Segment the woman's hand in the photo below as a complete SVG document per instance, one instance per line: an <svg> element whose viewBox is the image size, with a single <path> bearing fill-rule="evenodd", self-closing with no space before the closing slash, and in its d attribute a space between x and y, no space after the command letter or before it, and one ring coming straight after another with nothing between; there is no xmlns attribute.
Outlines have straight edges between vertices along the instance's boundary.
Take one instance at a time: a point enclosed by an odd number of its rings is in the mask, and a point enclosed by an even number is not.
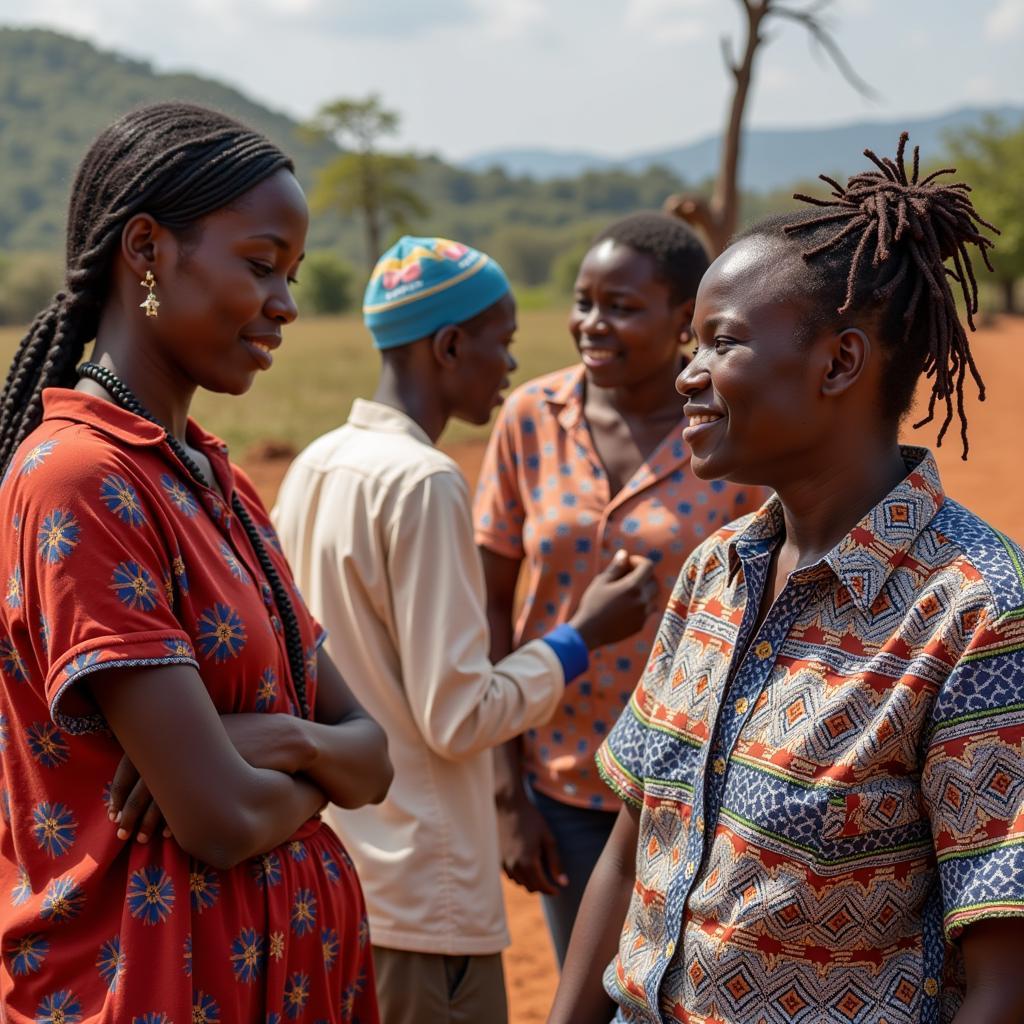
<svg viewBox="0 0 1024 1024"><path fill-rule="evenodd" d="M119 764L109 790L108 804L110 820L117 825L117 837L125 841L134 835L138 842L145 843L163 826L163 815L144 782L128 757L124 755ZM162 834L168 838L172 832L164 825Z"/></svg>

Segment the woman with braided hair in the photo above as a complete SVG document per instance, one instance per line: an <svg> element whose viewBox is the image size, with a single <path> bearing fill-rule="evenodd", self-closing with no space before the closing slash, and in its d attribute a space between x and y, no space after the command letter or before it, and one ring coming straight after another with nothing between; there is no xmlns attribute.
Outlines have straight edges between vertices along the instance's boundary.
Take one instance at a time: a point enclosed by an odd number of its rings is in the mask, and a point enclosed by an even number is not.
<svg viewBox="0 0 1024 1024"><path fill-rule="evenodd" d="M917 150L908 170L903 136L895 161L866 154L879 169L857 174L810 210L762 221L731 244L702 279L693 316L698 352L676 380L689 422L684 432L698 476L771 486L777 493L759 511L723 528L695 551L681 573L642 679L597 757L602 774L625 804L585 895L550 1023L603 1024L609 1020L636 1022L880 1022L891 1024L1012 1024L1024 1014L1024 551L944 494L934 459L926 449L898 445L898 431L922 374L932 383L929 413L946 408L938 439L957 415L967 455L963 391L968 375L982 387L953 295L961 292L971 327L978 296L968 247L986 252L992 243L964 185L919 175Z"/></svg>
<svg viewBox="0 0 1024 1024"><path fill-rule="evenodd" d="M290 160L267 140L217 112L184 104L157 104L127 114L99 135L77 172L69 213L66 288L33 323L11 365L0 408L0 463L7 472L0 493L0 575L7 585L0 611L0 757L4 786L0 846L2 993L5 1021L149 1024L315 1020L377 1022L372 970L361 892L350 859L318 813L328 801L351 807L382 799L392 774L383 733L359 706L320 646L324 635L302 603L255 488L228 460L226 448L187 416L196 388L240 395L264 369L297 311L289 291L302 255L309 215Z"/></svg>

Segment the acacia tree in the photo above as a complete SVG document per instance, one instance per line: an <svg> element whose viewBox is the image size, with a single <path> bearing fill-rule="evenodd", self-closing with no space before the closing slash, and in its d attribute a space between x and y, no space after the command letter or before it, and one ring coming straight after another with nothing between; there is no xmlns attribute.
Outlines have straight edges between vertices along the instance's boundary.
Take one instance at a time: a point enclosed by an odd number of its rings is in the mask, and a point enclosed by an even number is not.
<svg viewBox="0 0 1024 1024"><path fill-rule="evenodd" d="M696 194L674 194L665 201L665 209L698 228L704 235L714 256L722 251L736 230L739 211L738 172L741 158L743 122L753 77L755 62L761 48L768 39L764 27L771 21L784 20L800 24L810 35L812 42L821 47L851 85L864 95L873 96L873 91L853 70L823 20L823 16L834 0L816 0L804 7L796 7L779 0L738 0L746 20L746 34L742 57L736 60L730 39L722 38L723 57L735 83L724 134L721 161L710 199Z"/></svg>
<svg viewBox="0 0 1024 1024"><path fill-rule="evenodd" d="M359 214L363 220L367 262L371 271L382 250L385 230L389 225L404 229L410 216L427 216L428 208L408 182L418 167L417 159L410 154L380 153L376 145L382 137L396 134L399 124L398 114L382 107L378 96L372 95L360 100L337 100L322 106L308 128L313 134L333 140L340 148L348 150L324 167L318 175L313 189L312 204L315 210L336 210L344 215Z"/></svg>

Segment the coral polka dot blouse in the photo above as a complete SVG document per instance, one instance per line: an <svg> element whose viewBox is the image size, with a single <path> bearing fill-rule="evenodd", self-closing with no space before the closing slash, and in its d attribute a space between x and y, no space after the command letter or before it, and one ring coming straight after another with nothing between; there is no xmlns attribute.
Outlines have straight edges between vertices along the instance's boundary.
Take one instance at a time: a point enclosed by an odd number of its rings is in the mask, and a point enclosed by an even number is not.
<svg viewBox="0 0 1024 1024"><path fill-rule="evenodd" d="M315 1020L376 1022L369 944L361 894L352 864L334 834L314 818L283 846L224 872L191 859L171 838L122 842L108 818L107 792L123 752L89 695L89 675L113 665L192 665L198 669L219 712L297 713L282 628L272 594L241 524L217 491L196 485L171 452L161 428L101 399L64 388L44 392L44 420L16 453L0 491L0 678L0 810L0 991L7 1022L169 1024ZM233 468L221 443L190 422L189 442L208 456L224 495L238 494L264 536L272 559L285 581L292 579L265 512L250 482ZM295 603L307 655L308 702L314 707L316 654L322 633L299 599Z"/></svg>

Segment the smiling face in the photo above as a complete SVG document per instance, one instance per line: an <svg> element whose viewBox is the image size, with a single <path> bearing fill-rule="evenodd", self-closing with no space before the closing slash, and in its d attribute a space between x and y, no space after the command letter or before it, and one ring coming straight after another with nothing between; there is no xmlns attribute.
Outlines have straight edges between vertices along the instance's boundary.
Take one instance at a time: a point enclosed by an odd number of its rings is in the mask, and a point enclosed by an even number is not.
<svg viewBox="0 0 1024 1024"><path fill-rule="evenodd" d="M668 284L659 278L653 258L611 240L605 240L590 249L584 258L576 280L574 303L569 319L569 328L581 356L588 382L604 388L637 386L658 375L675 373L678 369L682 336L689 325L693 302L672 303Z"/></svg>
<svg viewBox="0 0 1024 1024"><path fill-rule="evenodd" d="M819 458L823 444L828 445L834 404L824 399L822 385L833 359L824 336L807 338L807 315L798 298L799 268L788 262L793 256L776 242L757 236L738 241L714 262L699 286L692 326L697 340L696 355L677 378L677 390L686 398L685 413L689 421L682 436L691 449L693 470L701 479L725 479L748 484L763 483L775 487L803 471L807 458Z"/></svg>
<svg viewBox="0 0 1024 1024"><path fill-rule="evenodd" d="M158 317L147 321L156 352L171 377L214 391L241 395L250 387L257 372L269 368L273 360L271 352L281 344L283 327L294 320L298 311L289 291L303 255L308 221L306 200L294 175L283 169L262 182L228 206L205 217L191 230L159 250L155 267L156 289L160 304Z"/></svg>

